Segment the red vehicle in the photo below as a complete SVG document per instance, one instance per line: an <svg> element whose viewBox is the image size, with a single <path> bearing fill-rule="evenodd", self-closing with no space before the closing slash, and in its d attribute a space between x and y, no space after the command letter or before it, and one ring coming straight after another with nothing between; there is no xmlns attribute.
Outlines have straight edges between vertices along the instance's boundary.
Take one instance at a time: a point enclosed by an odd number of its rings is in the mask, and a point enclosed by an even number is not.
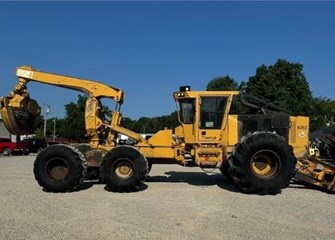
<svg viewBox="0 0 335 240"><path fill-rule="evenodd" d="M24 154L29 153L28 146L26 143L16 143L12 142L9 138L0 138L0 153L3 153L4 156L8 156L13 153L17 153Z"/></svg>

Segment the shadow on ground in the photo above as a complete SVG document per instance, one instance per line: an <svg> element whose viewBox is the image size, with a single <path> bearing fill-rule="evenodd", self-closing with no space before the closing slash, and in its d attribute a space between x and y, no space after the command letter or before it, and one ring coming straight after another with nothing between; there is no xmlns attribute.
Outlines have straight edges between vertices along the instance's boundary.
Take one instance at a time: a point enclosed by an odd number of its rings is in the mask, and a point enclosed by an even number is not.
<svg viewBox="0 0 335 240"><path fill-rule="evenodd" d="M96 184L102 183L101 182L95 181L84 181L79 187L72 191L66 191L63 193L68 192L75 192L84 191L90 188ZM42 191L45 192L50 193L54 193L54 191L51 191L45 188L42 188Z"/></svg>
<svg viewBox="0 0 335 240"><path fill-rule="evenodd" d="M170 171L166 172L164 176L148 176L145 182L160 183L185 183L196 186L217 186L222 189L232 192L245 193L237 187L231 180L225 177L220 173L212 173L208 174L204 172L182 172ZM326 193L330 193L329 191L313 185L304 183L300 181L293 179L288 187L288 188L305 190L309 189L317 191L321 191ZM74 192L84 191L91 188L95 185L104 185L103 181L97 180L85 180ZM143 191L147 189L148 185L144 183L135 192ZM106 185L104 188L107 191L112 192ZM45 192L51 192L44 189L42 190Z"/></svg>
<svg viewBox="0 0 335 240"><path fill-rule="evenodd" d="M140 192L146 190L148 187L145 183L141 185L138 189L134 190L134 189L130 191L117 191L117 193L123 193L136 192ZM105 190L109 192L116 192L112 190L107 186L105 186L104 189Z"/></svg>
<svg viewBox="0 0 335 240"><path fill-rule="evenodd" d="M225 177L220 173L214 173L210 174L195 172L182 172L168 171L170 172L165 172L165 176L148 176L147 181L148 182L154 182L177 183L187 183L191 185L198 186L214 186L216 185L223 189L234 192L240 192L240 191L235 185L232 181Z"/></svg>
<svg viewBox="0 0 335 240"><path fill-rule="evenodd" d="M229 179L225 177L220 173L211 173L211 174L195 172L180 172L171 171L167 172L166 171L164 176L160 175L161 176L148 176L145 182L160 183L185 183L196 186L217 186L228 191L235 192L241 192L235 184ZM87 180L82 183L80 187L74 191L84 191L91 188L95 185L104 184L102 181L93 181ZM144 183L137 191L145 191L149 186ZM104 188L107 191L112 192L106 185Z"/></svg>

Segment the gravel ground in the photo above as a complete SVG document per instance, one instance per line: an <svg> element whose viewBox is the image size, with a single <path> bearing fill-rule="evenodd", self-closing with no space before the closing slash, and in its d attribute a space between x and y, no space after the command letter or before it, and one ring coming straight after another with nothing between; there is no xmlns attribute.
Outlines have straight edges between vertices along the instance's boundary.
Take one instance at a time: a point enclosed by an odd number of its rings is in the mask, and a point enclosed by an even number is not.
<svg viewBox="0 0 335 240"><path fill-rule="evenodd" d="M197 239L335 239L335 219L334 194L328 194L318 190L305 187L296 183L283 190L280 194L265 196L243 194L217 170L210 174L205 174L200 168L186 168L175 165L154 165L143 190L135 193L115 193L107 191L104 184L85 182L78 191L70 193L49 193L42 190L35 180L32 171L33 162L36 156L16 156L8 157L0 156L1 167L0 172L0 239L26 240L53 239Z"/></svg>

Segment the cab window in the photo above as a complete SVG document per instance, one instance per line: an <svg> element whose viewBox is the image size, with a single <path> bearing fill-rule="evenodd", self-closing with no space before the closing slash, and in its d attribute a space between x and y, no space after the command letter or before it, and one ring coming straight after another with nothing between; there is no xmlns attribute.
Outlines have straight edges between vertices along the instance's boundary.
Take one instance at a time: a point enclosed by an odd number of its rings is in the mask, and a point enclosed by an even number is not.
<svg viewBox="0 0 335 240"><path fill-rule="evenodd" d="M202 97L201 99L200 114L200 124L199 124L201 129L220 129L222 124L223 118L227 103L228 97Z"/></svg>
<svg viewBox="0 0 335 240"><path fill-rule="evenodd" d="M181 122L185 124L190 124L194 123L195 115L195 99L182 99L180 100L179 101L179 117Z"/></svg>

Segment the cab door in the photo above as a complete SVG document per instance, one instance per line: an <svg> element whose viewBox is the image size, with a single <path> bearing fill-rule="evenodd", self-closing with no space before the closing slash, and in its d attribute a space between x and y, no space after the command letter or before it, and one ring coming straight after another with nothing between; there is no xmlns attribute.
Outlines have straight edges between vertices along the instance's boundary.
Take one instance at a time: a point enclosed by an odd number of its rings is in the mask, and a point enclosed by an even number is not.
<svg viewBox="0 0 335 240"><path fill-rule="evenodd" d="M227 106L228 102L229 96L200 96L199 100L198 121L198 127L197 138L198 142L203 143L217 143L221 141L222 136L221 131L225 126L226 119L228 115L226 111Z"/></svg>

